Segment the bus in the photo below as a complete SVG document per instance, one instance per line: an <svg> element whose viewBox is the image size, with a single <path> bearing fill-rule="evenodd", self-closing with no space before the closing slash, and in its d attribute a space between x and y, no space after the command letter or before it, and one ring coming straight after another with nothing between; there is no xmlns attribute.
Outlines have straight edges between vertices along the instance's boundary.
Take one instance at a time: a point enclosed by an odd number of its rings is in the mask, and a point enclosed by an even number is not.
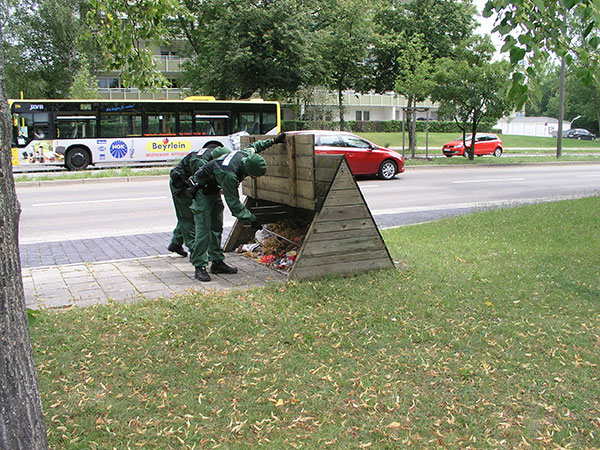
<svg viewBox="0 0 600 450"><path fill-rule="evenodd" d="M241 135L268 135L280 133L280 103L273 101L253 100L235 101L217 100L213 97L189 97L181 101L123 100L9 100L12 117L13 132L12 143L12 162L15 167L32 167L36 165L63 165L69 170L82 170L94 164L125 165L136 163L179 160L192 150L221 146L234 149L238 146Z"/></svg>

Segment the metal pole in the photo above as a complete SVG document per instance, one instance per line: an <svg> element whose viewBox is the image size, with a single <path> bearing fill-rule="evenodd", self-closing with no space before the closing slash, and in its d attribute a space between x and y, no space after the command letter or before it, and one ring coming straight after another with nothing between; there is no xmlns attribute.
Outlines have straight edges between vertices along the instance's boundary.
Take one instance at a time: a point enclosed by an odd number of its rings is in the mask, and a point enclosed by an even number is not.
<svg viewBox="0 0 600 450"><path fill-rule="evenodd" d="M562 138L563 132L564 110L564 102L565 68L565 59L564 55L561 59L560 84L559 91L559 102L558 127L557 144L556 157L560 159L562 152Z"/></svg>
<svg viewBox="0 0 600 450"><path fill-rule="evenodd" d="M426 159L428 159L428 134L429 116L430 110L428 109L427 108L426 115Z"/></svg>

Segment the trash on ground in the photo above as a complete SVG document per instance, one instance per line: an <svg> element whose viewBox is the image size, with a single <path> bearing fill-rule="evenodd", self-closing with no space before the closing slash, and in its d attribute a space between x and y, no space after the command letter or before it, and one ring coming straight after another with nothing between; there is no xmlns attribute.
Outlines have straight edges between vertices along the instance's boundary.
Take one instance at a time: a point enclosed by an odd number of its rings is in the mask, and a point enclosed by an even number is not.
<svg viewBox="0 0 600 450"><path fill-rule="evenodd" d="M309 224L299 224L287 220L265 225L262 230L258 230L255 234L253 241L246 244L240 245L236 251L248 257L252 258L265 265L272 268L288 271L292 268L296 260L297 254L301 247L308 228Z"/></svg>

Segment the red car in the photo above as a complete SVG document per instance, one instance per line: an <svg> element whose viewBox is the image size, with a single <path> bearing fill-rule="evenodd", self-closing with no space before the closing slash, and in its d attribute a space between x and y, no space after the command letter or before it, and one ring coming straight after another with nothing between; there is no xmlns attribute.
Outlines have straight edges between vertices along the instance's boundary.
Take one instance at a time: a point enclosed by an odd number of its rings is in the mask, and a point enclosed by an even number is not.
<svg viewBox="0 0 600 450"><path fill-rule="evenodd" d="M477 156L486 155L493 155L497 157L501 156L503 149L502 140L495 134L482 133L476 135L475 150L474 154ZM461 136L455 140L444 144L442 150L444 155L448 157L455 156L467 156ZM470 134L465 137L467 146L471 146L471 136Z"/></svg>
<svg viewBox="0 0 600 450"><path fill-rule="evenodd" d="M396 174L404 172L404 160L400 154L387 148L379 146L351 133L347 132L320 130L304 130L302 131L287 132L287 134L312 134L315 138L315 154L345 155L353 175L376 175L380 178L386 180L394 178Z"/></svg>

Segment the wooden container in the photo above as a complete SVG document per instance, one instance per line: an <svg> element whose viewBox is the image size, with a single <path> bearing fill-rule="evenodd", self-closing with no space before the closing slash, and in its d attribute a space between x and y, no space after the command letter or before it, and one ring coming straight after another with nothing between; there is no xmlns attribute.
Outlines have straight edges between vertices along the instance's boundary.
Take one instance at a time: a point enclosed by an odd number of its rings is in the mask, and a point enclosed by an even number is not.
<svg viewBox="0 0 600 450"><path fill-rule="evenodd" d="M273 223L282 220L302 221L310 224L294 265L289 273L290 279L312 279L332 275L344 275L371 270L393 267L393 262L368 207L343 155L314 155L314 135L287 135L286 144L277 144L261 153L267 162L266 175L257 179L247 178L243 183L243 193L247 196L245 205L263 223ZM254 230L236 220L223 250L230 252L253 239ZM250 136L242 140L242 146L265 137Z"/></svg>

